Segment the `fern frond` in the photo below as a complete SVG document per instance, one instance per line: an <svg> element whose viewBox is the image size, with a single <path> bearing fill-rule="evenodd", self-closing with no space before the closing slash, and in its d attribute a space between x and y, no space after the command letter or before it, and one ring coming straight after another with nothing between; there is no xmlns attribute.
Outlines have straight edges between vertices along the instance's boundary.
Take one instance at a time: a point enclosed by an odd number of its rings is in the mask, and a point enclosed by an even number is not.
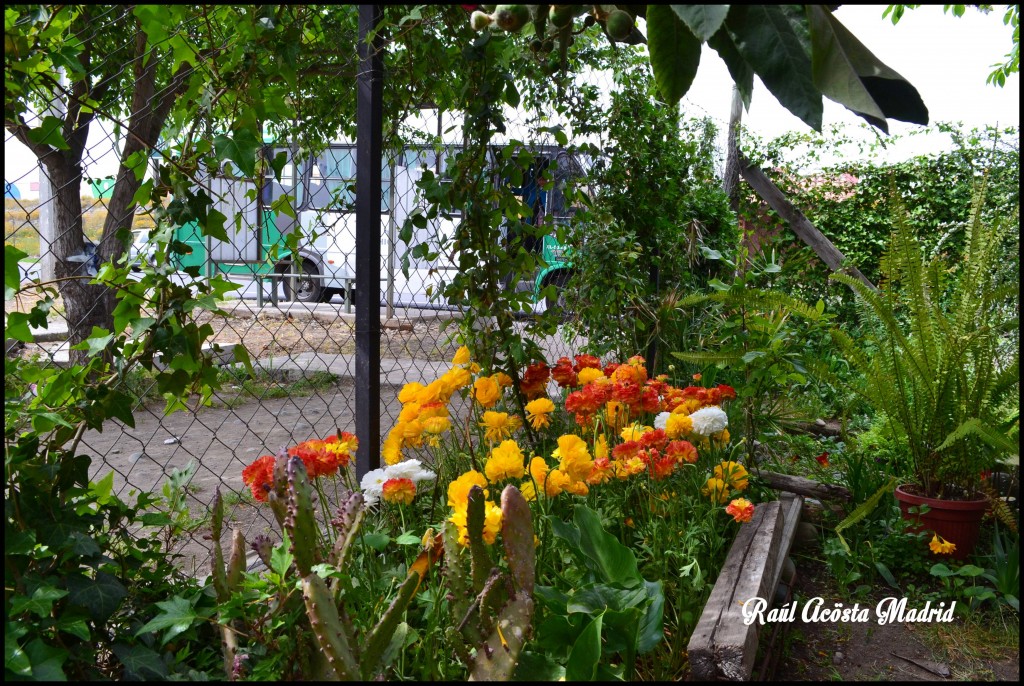
<svg viewBox="0 0 1024 686"><path fill-rule="evenodd" d="M869 515L877 506L881 499L885 494L894 490L896 483L896 477L892 476L889 481L880 488L871 496L856 508L841 522L835 528L835 532L841 543L848 554L851 552L848 545L841 535L842 531L859 522Z"/></svg>
<svg viewBox="0 0 1024 686"><path fill-rule="evenodd" d="M1011 453L1017 451L1019 447L998 431L989 426L975 416L963 422L953 431L945 439L935 450L939 451L946 450L957 442L969 436L975 436L994 449Z"/></svg>
<svg viewBox="0 0 1024 686"><path fill-rule="evenodd" d="M996 518L1014 534L1018 534L1018 527L1016 518L1004 499L1000 497L989 479L983 479L980 483L981 492L989 503L991 509Z"/></svg>

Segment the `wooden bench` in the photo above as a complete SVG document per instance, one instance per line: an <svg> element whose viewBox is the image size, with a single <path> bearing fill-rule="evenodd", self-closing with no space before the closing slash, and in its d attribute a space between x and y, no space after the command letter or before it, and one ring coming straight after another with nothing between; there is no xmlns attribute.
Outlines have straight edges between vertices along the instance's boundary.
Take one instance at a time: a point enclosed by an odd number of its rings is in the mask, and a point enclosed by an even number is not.
<svg viewBox="0 0 1024 686"><path fill-rule="evenodd" d="M743 524L731 548L707 603L688 644L691 680L749 680L753 671L759 640L763 627L756 621L746 626L743 615L743 604L752 597L764 598L771 605L795 534L803 502L802 496L784 492L780 500L757 505L750 521Z"/></svg>

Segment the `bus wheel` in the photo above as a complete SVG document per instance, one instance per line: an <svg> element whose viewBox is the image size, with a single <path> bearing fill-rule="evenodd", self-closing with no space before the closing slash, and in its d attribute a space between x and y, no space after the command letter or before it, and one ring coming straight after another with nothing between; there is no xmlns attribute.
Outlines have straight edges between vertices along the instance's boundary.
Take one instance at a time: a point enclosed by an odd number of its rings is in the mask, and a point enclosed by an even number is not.
<svg viewBox="0 0 1024 686"><path fill-rule="evenodd" d="M291 279L286 278L284 287L286 300L318 304L321 300L324 289L319 278L319 271L314 263L309 260L303 260L301 274L295 280L294 293Z"/></svg>
<svg viewBox="0 0 1024 686"><path fill-rule="evenodd" d="M557 308L561 314L562 319L566 318L572 314L571 310L568 306L566 300L566 289L567 283L571 275L569 271L558 271L551 275L547 280L545 285L551 285L555 287L556 293L554 297L546 296L546 305L549 310Z"/></svg>

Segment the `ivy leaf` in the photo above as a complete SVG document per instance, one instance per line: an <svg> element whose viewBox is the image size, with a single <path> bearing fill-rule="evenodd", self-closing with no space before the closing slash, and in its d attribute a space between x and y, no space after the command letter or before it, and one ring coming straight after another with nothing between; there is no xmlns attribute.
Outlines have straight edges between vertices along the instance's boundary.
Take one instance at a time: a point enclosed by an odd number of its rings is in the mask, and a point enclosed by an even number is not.
<svg viewBox="0 0 1024 686"><path fill-rule="evenodd" d="M255 175L256 154L262 144L261 140L251 131L247 129L241 129L235 133L233 138L225 134L219 134L214 137L214 147L217 158L221 161L229 160L235 164L244 175L251 177Z"/></svg>
<svg viewBox="0 0 1024 686"><path fill-rule="evenodd" d="M887 117L923 125L928 125L928 111L915 87L879 60L823 6L807 5L812 47L812 71L814 84L824 95L846 107L888 134Z"/></svg>
<svg viewBox="0 0 1024 686"><path fill-rule="evenodd" d="M785 108L820 133L823 107L821 93L813 83L810 53L810 43L806 16L799 6L750 5L733 7L726 20L725 25L740 55Z"/></svg>
<svg viewBox="0 0 1024 686"><path fill-rule="evenodd" d="M204 221L200 223L203 234L225 242L230 242L225 228L227 216L215 209L210 209Z"/></svg>
<svg viewBox="0 0 1024 686"><path fill-rule="evenodd" d="M85 608L96 622L104 622L115 612L127 594L127 590L121 582L110 574L98 572L95 580L79 575L69 577L67 583L70 593L68 599L71 604Z"/></svg>
<svg viewBox="0 0 1024 686"><path fill-rule="evenodd" d="M31 597L27 596L15 596L11 602L11 615L17 615L27 611L33 613L41 618L49 616L52 611L54 602L68 595L68 591L49 586L41 586L35 590Z"/></svg>
<svg viewBox="0 0 1024 686"><path fill-rule="evenodd" d="M21 276L19 265L20 260L27 257L27 253L23 252L12 245L5 245L4 273L5 293L5 300L10 300L20 288Z"/></svg>
<svg viewBox="0 0 1024 686"><path fill-rule="evenodd" d="M670 5L672 9L687 26L694 35L702 42L708 41L719 29L724 22L729 11L729 5Z"/></svg>
<svg viewBox="0 0 1024 686"><path fill-rule="evenodd" d="M113 645L113 652L125 667L124 679L141 681L162 680L167 679L167 667L157 652L142 645L136 645L130 646L123 643Z"/></svg>
<svg viewBox="0 0 1024 686"><path fill-rule="evenodd" d="M164 629L168 629L161 641L161 645L166 644L173 637L189 629L198 616L194 609L189 601L179 596L175 596L170 600L155 603L160 612L151 620L136 632L136 636L140 636L145 633Z"/></svg>
<svg viewBox="0 0 1024 686"><path fill-rule="evenodd" d="M25 652L32 666L32 678L37 681L66 681L68 677L63 673L62 665L69 655L67 651L47 644L38 638L25 645Z"/></svg>
<svg viewBox="0 0 1024 686"><path fill-rule="evenodd" d="M649 5L647 13L648 40L651 64L659 91L669 103L675 103L683 97L691 86L698 69L701 51L701 43L690 31L669 6Z"/></svg>

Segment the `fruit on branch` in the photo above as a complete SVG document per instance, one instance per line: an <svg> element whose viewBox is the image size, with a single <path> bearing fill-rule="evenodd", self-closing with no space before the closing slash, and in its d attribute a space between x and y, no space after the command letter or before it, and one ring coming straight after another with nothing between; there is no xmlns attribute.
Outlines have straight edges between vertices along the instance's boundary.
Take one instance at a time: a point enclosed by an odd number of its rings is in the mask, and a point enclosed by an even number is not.
<svg viewBox="0 0 1024 686"><path fill-rule="evenodd" d="M606 21L606 29L610 37L617 41L623 41L628 39L634 27L634 19L628 12L616 9L609 14Z"/></svg>
<svg viewBox="0 0 1024 686"><path fill-rule="evenodd" d="M575 16L575 6L571 5L551 5L549 12L549 20L554 27L559 29L571 24Z"/></svg>
<svg viewBox="0 0 1024 686"><path fill-rule="evenodd" d="M495 10L493 17L494 23L501 29L510 32L516 32L522 29L531 19L529 8L525 5L498 5Z"/></svg>
<svg viewBox="0 0 1024 686"><path fill-rule="evenodd" d="M471 18L471 27L476 31L482 31L490 26L494 21L492 16L484 12L477 10L472 13Z"/></svg>

